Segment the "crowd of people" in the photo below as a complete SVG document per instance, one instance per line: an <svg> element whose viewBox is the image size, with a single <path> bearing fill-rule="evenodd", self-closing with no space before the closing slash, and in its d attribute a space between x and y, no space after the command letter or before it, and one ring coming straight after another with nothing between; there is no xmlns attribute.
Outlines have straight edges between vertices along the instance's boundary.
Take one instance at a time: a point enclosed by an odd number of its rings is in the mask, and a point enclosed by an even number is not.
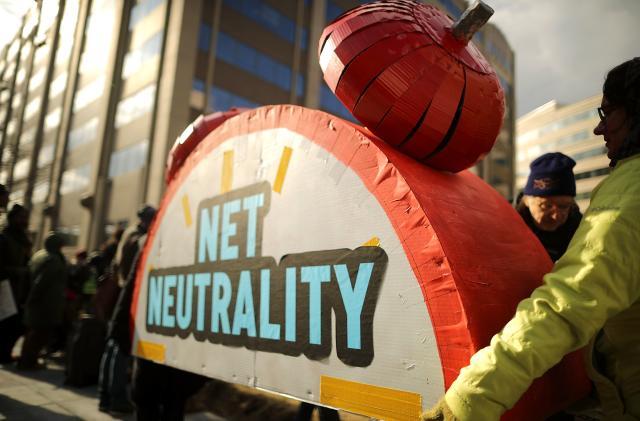
<svg viewBox="0 0 640 421"><path fill-rule="evenodd" d="M137 213L138 223L126 228L117 228L108 240L92 253L81 250L75 253L75 262L69 263L63 252L65 237L55 232L49 233L44 240L44 248L32 254L33 244L28 232L29 210L17 203L6 212L10 193L0 184L0 212L6 213L6 222L0 234L0 292L2 300L0 312L0 365L14 365L19 370L37 370L46 368L46 359L57 354L64 356L66 385L81 387L98 383L99 411L115 414L124 414L136 411L138 420L179 420L183 418L186 400L204 384L206 378L141 360L132 363L129 315L138 258L146 239L146 234L157 210L145 204ZM19 337L24 337L21 347L16 347ZM13 354L19 348L19 355Z"/></svg>

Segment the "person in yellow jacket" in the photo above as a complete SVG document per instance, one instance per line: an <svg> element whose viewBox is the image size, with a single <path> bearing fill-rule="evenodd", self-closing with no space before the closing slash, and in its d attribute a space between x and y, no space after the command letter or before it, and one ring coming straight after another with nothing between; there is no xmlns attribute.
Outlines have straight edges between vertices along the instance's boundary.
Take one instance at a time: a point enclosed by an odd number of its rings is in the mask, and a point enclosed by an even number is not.
<svg viewBox="0 0 640 421"><path fill-rule="evenodd" d="M599 398L604 420L640 420L640 56L614 67L608 74L604 83L602 105L598 110L601 120L593 133L603 135L613 171L592 193L591 202L566 252L544 278L544 283L518 305L515 315L487 346L476 353L436 406L422 415L422 420L496 420L516 403L532 382L561 360L564 355L588 345L587 369Z"/></svg>

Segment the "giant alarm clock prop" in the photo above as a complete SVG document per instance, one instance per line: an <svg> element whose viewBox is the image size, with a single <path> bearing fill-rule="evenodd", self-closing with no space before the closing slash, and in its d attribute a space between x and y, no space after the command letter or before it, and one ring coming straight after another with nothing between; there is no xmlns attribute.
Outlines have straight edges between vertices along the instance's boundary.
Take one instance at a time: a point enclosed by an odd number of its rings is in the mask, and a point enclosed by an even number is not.
<svg viewBox="0 0 640 421"><path fill-rule="evenodd" d="M493 140L458 159L421 160L407 154L409 142L399 144L392 138L381 139L371 122L364 128L324 112L291 105L276 105L200 119L181 136L172 150L167 171L168 184L139 263L132 307L133 352L139 357L225 381L239 383L310 402L386 420L417 420L421 411L434 404L474 354L511 318L519 301L529 295L552 265L544 249L504 198L482 180L462 168L475 161ZM531 420L544 419L589 391L579 355L570 355L536 382L504 419ZM379 25L377 37L386 40L385 31L395 31L398 15L426 16L437 34L444 18L435 10L405 0L368 4L339 17L324 33L321 46L338 45ZM470 90L477 82L492 86L490 69L473 48L450 55L444 34L432 43L453 65L433 71L440 79L430 85L435 94L422 100L443 107L451 93L436 85L473 73L474 82L463 82L463 93L484 101L486 96ZM453 95L459 125L488 106L501 115L502 101L498 86L484 106L460 105L458 94ZM450 157L455 155L459 144L474 143L475 124L452 129ZM351 107L357 117L360 103L372 110L381 106L357 97ZM425 116L415 133L436 132ZM414 148L426 151L430 141L420 135ZM356 92L354 79L345 79L344 92ZM390 99L382 115L390 116L396 103ZM369 89L381 79L368 79ZM391 4L402 12L388 11Z"/></svg>

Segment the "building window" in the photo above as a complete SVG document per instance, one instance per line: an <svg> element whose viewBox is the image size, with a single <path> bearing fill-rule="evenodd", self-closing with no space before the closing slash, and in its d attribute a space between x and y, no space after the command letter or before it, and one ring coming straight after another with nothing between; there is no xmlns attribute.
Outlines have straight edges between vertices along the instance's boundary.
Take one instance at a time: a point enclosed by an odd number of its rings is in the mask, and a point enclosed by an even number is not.
<svg viewBox="0 0 640 421"><path fill-rule="evenodd" d="M52 99L61 93L65 89L67 81L67 73L65 72L59 75L50 85L49 98Z"/></svg>
<svg viewBox="0 0 640 421"><path fill-rule="evenodd" d="M224 111L234 107L255 108L261 106L259 104L214 85L209 97L209 107L214 110L219 111Z"/></svg>
<svg viewBox="0 0 640 421"><path fill-rule="evenodd" d="M33 99L26 105L24 113L24 121L28 120L40 111L40 105L41 101L40 97L37 97Z"/></svg>
<svg viewBox="0 0 640 421"><path fill-rule="evenodd" d="M109 171L109 178L114 178L118 176L141 168L146 164L149 144L148 140L144 140L140 142L112 153L110 160Z"/></svg>
<svg viewBox="0 0 640 421"><path fill-rule="evenodd" d="M91 168L90 164L86 164L76 168L65 170L62 175L62 179L60 187L60 194L63 195L84 189L88 187L90 182L90 172Z"/></svg>
<svg viewBox="0 0 640 421"><path fill-rule="evenodd" d="M149 15L158 7L163 4L164 4L164 0L139 0L136 5L132 8L130 16L129 25L129 29L131 30L145 17Z"/></svg>
<svg viewBox="0 0 640 421"><path fill-rule="evenodd" d="M61 119L61 109L62 108L58 107L57 108L50 112L49 112L45 118L45 122L44 127L45 131L53 129L58 127L60 123Z"/></svg>
<svg viewBox="0 0 640 421"><path fill-rule="evenodd" d="M44 146L40 150L38 157L38 168L41 168L49 164L53 161L54 149L54 144L49 144Z"/></svg>
<svg viewBox="0 0 640 421"><path fill-rule="evenodd" d="M84 74L91 72L95 70L104 68L108 59L112 38L115 18L114 15L113 4L109 1L97 1L93 3L86 31L86 40L82 55L80 66L79 73Z"/></svg>
<svg viewBox="0 0 640 421"><path fill-rule="evenodd" d="M270 6L261 0L223 0L225 5L247 17L266 29L292 44L295 42L295 35L296 25L294 21ZM304 41L302 44L304 50L307 47Z"/></svg>
<svg viewBox="0 0 640 421"><path fill-rule="evenodd" d="M596 156L603 155L607 153L607 148L604 146L599 146L599 147L589 150L571 155L572 158L577 161L588 158Z"/></svg>
<svg viewBox="0 0 640 421"><path fill-rule="evenodd" d="M30 94L32 92L41 85L44 80L45 72L45 68L40 68L36 73L31 76L29 83L29 90Z"/></svg>
<svg viewBox="0 0 640 421"><path fill-rule="evenodd" d="M598 117L596 110L589 110L573 115L572 115L545 125L539 128L528 131L522 134L517 137L517 143L520 145L524 145L541 137L546 134L556 131L568 126L585 120L594 119Z"/></svg>
<svg viewBox="0 0 640 421"><path fill-rule="evenodd" d="M148 113L152 109L156 90L155 83L144 88L132 95L120 101L116 110L115 123L115 128L119 128Z"/></svg>
<svg viewBox="0 0 640 421"><path fill-rule="evenodd" d="M217 58L246 71L261 79L273 84L286 91L290 91L291 85L291 68L275 60L267 55L263 54L223 32L220 32L218 37Z"/></svg>
<svg viewBox="0 0 640 421"><path fill-rule="evenodd" d="M122 73L122 79L124 80L128 78L142 67L144 64L149 62L159 56L161 48L162 42L163 31L159 31L146 40L138 49L131 51L125 55Z"/></svg>
<svg viewBox="0 0 640 421"><path fill-rule="evenodd" d="M22 132L20 140L20 145L22 146L30 144L34 141L35 137L36 128L34 127L32 128Z"/></svg>
<svg viewBox="0 0 640 421"><path fill-rule="evenodd" d="M13 173L15 181L20 180L26 178L27 175L29 171L30 159L31 158L23 158L16 162Z"/></svg>
<svg viewBox="0 0 640 421"><path fill-rule="evenodd" d="M578 180L592 178L604 175L608 175L610 172L610 168L606 167L608 168L601 168L584 172L578 173L575 174L575 179Z"/></svg>
<svg viewBox="0 0 640 421"><path fill-rule="evenodd" d="M49 189L49 181L44 181L46 182L42 182L35 185L32 195L32 202L35 203L41 203L45 201L47 197Z"/></svg>
<svg viewBox="0 0 640 421"><path fill-rule="evenodd" d="M104 91L105 77L102 75L96 79L88 84L84 87L77 91L74 100L73 111L77 112L96 100L101 97Z"/></svg>
<svg viewBox="0 0 640 421"><path fill-rule="evenodd" d="M88 121L80 126L70 131L69 136L68 150L73 150L81 145L88 143L94 140L97 134L98 122L99 122L98 117L94 117Z"/></svg>

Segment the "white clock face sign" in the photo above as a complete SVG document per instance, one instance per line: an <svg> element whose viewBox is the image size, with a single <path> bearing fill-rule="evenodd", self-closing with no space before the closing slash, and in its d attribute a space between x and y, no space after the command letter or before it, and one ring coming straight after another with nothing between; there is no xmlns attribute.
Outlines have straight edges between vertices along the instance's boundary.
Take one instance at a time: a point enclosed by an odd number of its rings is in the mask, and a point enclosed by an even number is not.
<svg viewBox="0 0 640 421"><path fill-rule="evenodd" d="M356 171L308 137L285 128L272 128L232 136L208 150L196 149L168 191L148 241L137 292L134 351L140 356L155 359L165 364L218 379L245 384L315 402L338 406L341 397L321 399L321 393L394 391L416 396L419 409L432 404L444 391L444 381L434 333L423 294L404 249L377 196L369 190Z"/></svg>

